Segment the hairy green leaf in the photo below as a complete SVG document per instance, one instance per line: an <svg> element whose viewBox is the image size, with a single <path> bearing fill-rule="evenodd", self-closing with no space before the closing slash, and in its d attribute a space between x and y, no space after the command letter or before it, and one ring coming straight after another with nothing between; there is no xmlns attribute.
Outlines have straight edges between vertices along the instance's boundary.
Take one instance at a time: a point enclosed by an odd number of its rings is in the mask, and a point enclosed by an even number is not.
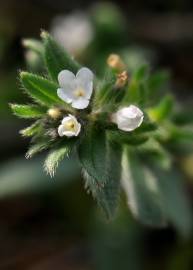
<svg viewBox="0 0 193 270"><path fill-rule="evenodd" d="M134 131L136 134L141 133L152 132L156 130L158 129L156 128L158 128L156 124L154 123L143 121L143 122L140 127L139 127Z"/></svg>
<svg viewBox="0 0 193 270"><path fill-rule="evenodd" d="M171 167L172 161L170 153L157 141L153 138L151 138L141 146L137 148L137 150L141 155L142 153L143 158L149 160L150 162L150 164L152 160L153 162L158 164L161 168L168 169Z"/></svg>
<svg viewBox="0 0 193 270"><path fill-rule="evenodd" d="M52 150L48 155L45 161L44 166L45 171L52 177L54 176L57 168L59 164L64 158L66 156L70 154L71 148L67 145L64 146L57 149Z"/></svg>
<svg viewBox="0 0 193 270"><path fill-rule="evenodd" d="M30 126L26 128L21 130L20 133L22 136L26 137L30 137L36 135L41 131L42 127L39 121L37 121Z"/></svg>
<svg viewBox="0 0 193 270"><path fill-rule="evenodd" d="M110 103L111 104L112 104L116 96L116 92L118 92L114 89L115 87L116 77L114 72L112 70L108 69L106 72L104 79L100 82L98 82L98 86L95 93L93 104L94 107L97 111L97 109L102 107L106 110Z"/></svg>
<svg viewBox="0 0 193 270"><path fill-rule="evenodd" d="M79 148L79 155L80 161L83 167L88 173L89 175L93 177L98 184L99 185L103 185L108 181L109 181L107 173L106 163L107 161L107 150L106 137L105 130L100 129L95 126L90 126L86 131L86 133L81 142Z"/></svg>
<svg viewBox="0 0 193 270"><path fill-rule="evenodd" d="M183 236L187 236L191 234L192 230L192 213L190 203L187 197L183 183L181 178L178 172L173 169L169 171L160 169L159 166L153 165L152 163L148 165L151 166L152 171L156 176L159 180L158 184L161 195L161 198L164 205L164 210L165 214L170 222L174 225Z"/></svg>
<svg viewBox="0 0 193 270"><path fill-rule="evenodd" d="M46 112L46 109L39 106L33 105L28 105L14 104L10 104L12 110L15 115L22 118L39 118L43 116Z"/></svg>
<svg viewBox="0 0 193 270"><path fill-rule="evenodd" d="M43 31L41 35L42 36L45 50L44 55L46 66L51 77L54 81L57 81L58 75L61 70L67 69L71 71L76 73L80 67L80 66L64 49L59 45L56 42L48 33Z"/></svg>
<svg viewBox="0 0 193 270"><path fill-rule="evenodd" d="M158 227L162 227L166 225L166 221L165 219L163 205L161 200L161 196L158 185L158 181L156 177L154 177L150 170L144 167L140 161L136 153L129 148L125 147L124 149L122 163L123 170L122 175L122 185L125 192L128 200L128 204L131 211L136 218L143 223L148 225Z"/></svg>
<svg viewBox="0 0 193 270"><path fill-rule="evenodd" d="M146 64L145 64L141 66L134 72L133 77L133 79L136 81L142 81L147 78L147 75L149 70L149 66Z"/></svg>
<svg viewBox="0 0 193 270"><path fill-rule="evenodd" d="M159 122L169 118L171 116L172 108L173 110L174 101L172 96L170 95L166 95L160 102L158 105L148 110L148 114L151 119L157 122Z"/></svg>
<svg viewBox="0 0 193 270"><path fill-rule="evenodd" d="M115 213L117 207L119 195L120 187L120 176L121 166L120 162L121 160L120 151L118 148L111 145L108 145L108 159L106 164L109 177L109 181L104 184L103 186L99 186L96 182L95 178L94 178L90 175L88 173L85 169L83 170L85 181L85 188L91 191L92 195L104 212L107 218L109 219L113 217Z"/></svg>
<svg viewBox="0 0 193 270"><path fill-rule="evenodd" d="M122 101L122 105L127 105L128 103L139 104L144 104L146 99L146 93L145 82L147 77L148 71L148 67L147 65L143 65L136 70L130 79L129 84Z"/></svg>
<svg viewBox="0 0 193 270"><path fill-rule="evenodd" d="M50 142L46 141L41 141L43 142L39 142L31 146L27 152L25 156L27 159L31 158L36 154L40 153L40 152L49 148L50 146Z"/></svg>
<svg viewBox="0 0 193 270"><path fill-rule="evenodd" d="M44 48L42 42L38 40L34 39L23 39L22 41L22 45L27 49L29 49L35 52L40 55L43 55Z"/></svg>
<svg viewBox="0 0 193 270"><path fill-rule="evenodd" d="M28 94L37 102L44 105L49 106L50 106L57 103L61 103L61 100L58 98L57 93L57 84L54 83L44 78L37 75L32 74L27 72L21 72L20 75L21 81Z"/></svg>
<svg viewBox="0 0 193 270"><path fill-rule="evenodd" d="M109 131L108 133L110 140L119 144L126 144L136 146L136 145L140 145L144 143L148 140L148 137L144 135L138 134L134 134L118 130L114 131Z"/></svg>

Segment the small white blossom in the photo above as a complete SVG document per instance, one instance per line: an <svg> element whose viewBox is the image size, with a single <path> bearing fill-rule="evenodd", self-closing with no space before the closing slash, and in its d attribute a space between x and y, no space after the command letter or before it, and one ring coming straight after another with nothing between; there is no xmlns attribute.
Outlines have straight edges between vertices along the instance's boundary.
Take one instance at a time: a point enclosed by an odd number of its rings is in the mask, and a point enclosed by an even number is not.
<svg viewBox="0 0 193 270"><path fill-rule="evenodd" d="M73 115L69 114L66 118L65 116L62 121L60 126L58 128L58 133L60 137L65 136L69 137L78 136L80 132L81 128L81 125Z"/></svg>
<svg viewBox="0 0 193 270"><path fill-rule="evenodd" d="M53 21L51 27L51 33L58 42L70 53L74 55L78 54L85 49L92 40L93 38L93 28L90 20L87 14L79 11L77 11L65 16L57 16Z"/></svg>
<svg viewBox="0 0 193 270"><path fill-rule="evenodd" d="M83 67L77 72L76 77L71 71L67 70L63 70L59 73L58 78L60 88L57 91L58 96L67 103L71 104L73 108L80 109L85 109L88 105L92 94L93 88L93 80L94 76L92 72L92 71L87 68Z"/></svg>
<svg viewBox="0 0 193 270"><path fill-rule="evenodd" d="M144 116L143 112L137 107L133 105L128 106L130 107L125 107L119 110L115 113L112 116L112 122L116 123L119 129L125 131L132 131L139 127L142 124Z"/></svg>

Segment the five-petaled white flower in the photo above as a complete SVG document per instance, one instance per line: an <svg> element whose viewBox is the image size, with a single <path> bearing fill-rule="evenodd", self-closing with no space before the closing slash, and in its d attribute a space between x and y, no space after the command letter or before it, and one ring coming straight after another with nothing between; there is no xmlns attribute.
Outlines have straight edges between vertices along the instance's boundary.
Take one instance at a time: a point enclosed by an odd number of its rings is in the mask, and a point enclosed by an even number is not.
<svg viewBox="0 0 193 270"><path fill-rule="evenodd" d="M58 133L60 137L65 136L69 137L78 136L78 133L79 135L81 129L81 125L73 115L69 114L68 116L64 117L62 121L60 126L58 128Z"/></svg>
<svg viewBox="0 0 193 270"><path fill-rule="evenodd" d="M80 109L85 109L88 105L92 94L93 88L93 80L94 76L92 72L92 71L85 67L83 67L77 72L76 77L71 71L67 70L63 70L59 73L58 78L60 88L57 89L57 93L59 97L67 103L71 104L73 108Z"/></svg>
<svg viewBox="0 0 193 270"><path fill-rule="evenodd" d="M119 110L115 113L112 116L112 122L116 123L119 129L125 131L132 131L137 128L142 124L144 116L143 112L137 107L134 105L130 105L129 107L125 107Z"/></svg>

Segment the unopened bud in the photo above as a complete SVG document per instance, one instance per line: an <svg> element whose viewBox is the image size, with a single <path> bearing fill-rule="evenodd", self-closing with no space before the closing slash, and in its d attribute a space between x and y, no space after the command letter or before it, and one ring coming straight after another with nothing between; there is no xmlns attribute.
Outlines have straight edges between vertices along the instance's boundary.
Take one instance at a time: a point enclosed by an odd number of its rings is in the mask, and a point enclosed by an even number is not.
<svg viewBox="0 0 193 270"><path fill-rule="evenodd" d="M48 110L48 114L51 118L55 120L61 117L61 111L57 108L52 108Z"/></svg>
<svg viewBox="0 0 193 270"><path fill-rule="evenodd" d="M125 65L123 61L119 55L117 54L113 54L109 55L109 56L107 60L107 63L109 67L116 69L120 71L124 70L125 69Z"/></svg>
<svg viewBox="0 0 193 270"><path fill-rule="evenodd" d="M115 85L115 86L119 88L124 87L128 80L128 75L127 71L124 71L122 72L117 75L117 79Z"/></svg>
<svg viewBox="0 0 193 270"><path fill-rule="evenodd" d="M111 121L116 124L117 124L118 128L123 131L130 132L134 130L139 127L142 123L144 118L144 114L143 113L139 108L134 105L130 105L130 106L119 109L117 112L112 114L111 117Z"/></svg>

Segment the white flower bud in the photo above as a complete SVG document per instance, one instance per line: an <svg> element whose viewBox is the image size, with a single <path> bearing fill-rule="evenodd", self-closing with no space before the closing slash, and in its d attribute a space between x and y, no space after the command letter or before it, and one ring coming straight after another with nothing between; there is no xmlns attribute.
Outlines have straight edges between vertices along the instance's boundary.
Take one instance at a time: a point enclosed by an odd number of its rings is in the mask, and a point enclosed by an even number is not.
<svg viewBox="0 0 193 270"><path fill-rule="evenodd" d="M116 123L119 129L125 131L132 131L139 127L142 124L144 116L143 112L137 107L133 105L128 106L130 107L125 107L119 110L115 113L112 116L112 122Z"/></svg>
<svg viewBox="0 0 193 270"><path fill-rule="evenodd" d="M48 111L48 115L53 119L55 120L59 118L60 118L61 114L61 111L57 108L50 108Z"/></svg>
<svg viewBox="0 0 193 270"><path fill-rule="evenodd" d="M60 137L65 136L69 137L78 136L78 133L79 135L81 129L81 125L74 116L69 114L67 117L64 117L61 124L58 128L58 133Z"/></svg>

